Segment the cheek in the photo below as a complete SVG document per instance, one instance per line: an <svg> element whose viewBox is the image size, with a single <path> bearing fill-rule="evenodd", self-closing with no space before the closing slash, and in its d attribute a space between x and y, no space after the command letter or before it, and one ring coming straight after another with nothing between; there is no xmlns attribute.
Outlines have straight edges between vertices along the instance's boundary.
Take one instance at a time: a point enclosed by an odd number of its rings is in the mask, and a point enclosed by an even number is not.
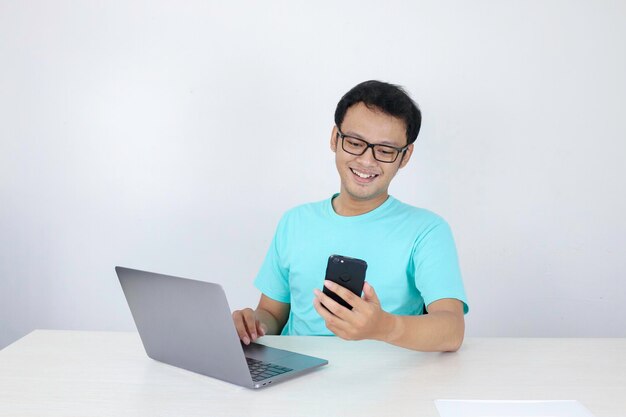
<svg viewBox="0 0 626 417"><path fill-rule="evenodd" d="M337 151L335 154L335 161L337 166L345 166L345 165L349 160L349 158L347 158L344 152Z"/></svg>
<svg viewBox="0 0 626 417"><path fill-rule="evenodd" d="M396 168L388 169L387 169L383 171L383 176L386 180L388 182L392 180L390 179L393 179L398 171L398 167L394 167Z"/></svg>

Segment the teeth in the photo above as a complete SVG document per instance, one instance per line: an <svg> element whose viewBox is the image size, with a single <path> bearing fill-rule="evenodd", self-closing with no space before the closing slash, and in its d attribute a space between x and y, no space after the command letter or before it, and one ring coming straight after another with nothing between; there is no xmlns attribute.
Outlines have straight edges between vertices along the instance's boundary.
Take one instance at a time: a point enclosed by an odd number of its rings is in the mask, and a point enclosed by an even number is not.
<svg viewBox="0 0 626 417"><path fill-rule="evenodd" d="M353 169L352 170L353 174L354 173L361 178L366 179L371 178L375 176L375 174L370 174L370 175L359 172Z"/></svg>

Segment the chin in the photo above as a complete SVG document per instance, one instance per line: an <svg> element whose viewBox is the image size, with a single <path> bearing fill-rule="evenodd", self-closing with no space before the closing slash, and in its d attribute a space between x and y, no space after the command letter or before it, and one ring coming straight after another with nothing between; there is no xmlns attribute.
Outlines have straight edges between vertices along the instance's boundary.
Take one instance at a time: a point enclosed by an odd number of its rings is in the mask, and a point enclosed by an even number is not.
<svg viewBox="0 0 626 417"><path fill-rule="evenodd" d="M366 201L375 199L385 192L381 190L371 191L373 190L360 190L352 188L350 189L346 188L347 194L351 196L354 200Z"/></svg>

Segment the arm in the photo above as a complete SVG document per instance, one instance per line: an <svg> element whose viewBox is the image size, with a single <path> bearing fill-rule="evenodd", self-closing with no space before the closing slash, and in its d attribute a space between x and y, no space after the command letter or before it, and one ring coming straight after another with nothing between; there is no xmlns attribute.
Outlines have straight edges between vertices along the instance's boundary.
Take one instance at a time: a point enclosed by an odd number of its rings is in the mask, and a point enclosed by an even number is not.
<svg viewBox="0 0 626 417"><path fill-rule="evenodd" d="M240 338L246 345L257 340L258 338L267 334L279 334L282 330L287 321L290 310L290 304L276 301L262 294L256 310L248 308L241 310L237 310L232 313L233 320L238 334Z"/></svg>
<svg viewBox="0 0 626 417"><path fill-rule="evenodd" d="M419 351L456 351L460 348L463 341L465 328L462 302L455 299L440 299L427 306L428 314L417 316L401 316L383 312L388 318L390 325L381 329L382 340L395 345Z"/></svg>
<svg viewBox="0 0 626 417"><path fill-rule="evenodd" d="M326 326L338 336L349 340L372 339L379 340L406 348L421 351L455 351L459 349L462 343L464 335L464 327L463 306L461 301L454 299L444 299L435 301L428 306L429 315L417 316L404 316L394 315L383 311L373 288L366 282L362 299L348 290L334 283L326 281L325 285L354 307L351 311L340 305L317 289L315 291L314 307L326 322Z"/></svg>

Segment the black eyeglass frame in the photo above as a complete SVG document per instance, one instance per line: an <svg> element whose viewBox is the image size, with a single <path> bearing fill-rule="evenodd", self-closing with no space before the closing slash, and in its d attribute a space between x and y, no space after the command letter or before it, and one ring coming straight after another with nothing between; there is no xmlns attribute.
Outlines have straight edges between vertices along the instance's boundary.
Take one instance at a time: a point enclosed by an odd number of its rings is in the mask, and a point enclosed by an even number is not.
<svg viewBox="0 0 626 417"><path fill-rule="evenodd" d="M400 154L405 154L407 149L410 145L399 148L393 146L381 144L371 144L363 139L349 135L344 134L338 127L337 129L337 137L341 138L342 142L342 149L346 152L352 155L359 156L363 155L370 147L372 150L372 154L375 160L384 163L394 163L397 159ZM354 153L349 151L345 149L344 144L344 140L346 137L351 139L355 139L362 142L366 144L366 146L361 153ZM383 148L394 149L397 153L392 161L384 161L377 158L374 147Z"/></svg>

